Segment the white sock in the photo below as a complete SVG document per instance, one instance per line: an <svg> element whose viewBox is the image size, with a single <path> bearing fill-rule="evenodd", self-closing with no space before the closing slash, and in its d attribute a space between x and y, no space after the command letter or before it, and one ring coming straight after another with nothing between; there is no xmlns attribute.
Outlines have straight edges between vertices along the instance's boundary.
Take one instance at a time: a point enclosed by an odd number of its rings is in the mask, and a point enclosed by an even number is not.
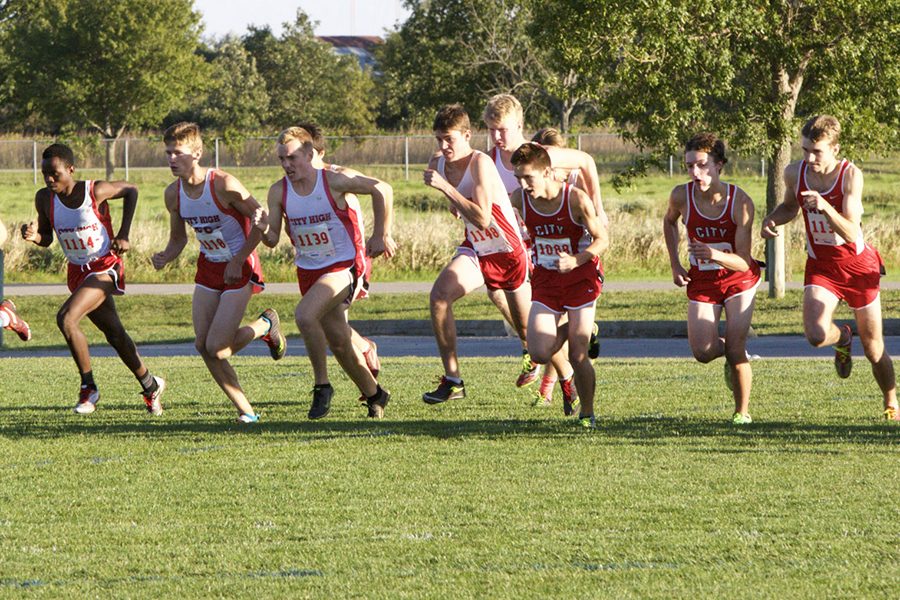
<svg viewBox="0 0 900 600"><path fill-rule="evenodd" d="M10 325L11 321L10 317L5 310L0 310L0 327L5 328Z"/></svg>
<svg viewBox="0 0 900 600"><path fill-rule="evenodd" d="M462 383L462 379L448 376L445 376L445 379L450 382L454 384L460 384Z"/></svg>

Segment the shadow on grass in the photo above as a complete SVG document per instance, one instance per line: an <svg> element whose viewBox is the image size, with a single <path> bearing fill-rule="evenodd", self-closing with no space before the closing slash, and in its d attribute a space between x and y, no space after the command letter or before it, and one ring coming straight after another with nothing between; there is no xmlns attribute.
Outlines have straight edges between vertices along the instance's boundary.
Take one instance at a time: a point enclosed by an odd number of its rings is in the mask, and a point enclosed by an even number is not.
<svg viewBox="0 0 900 600"><path fill-rule="evenodd" d="M668 445L696 446L691 451L714 453L774 452L794 447L801 452L840 453L845 446L875 446L896 447L900 442L897 425L889 423L877 424L831 424L792 422L762 422L739 428L727 422L677 417L642 417L623 419L603 419L596 431L585 431L573 420L520 419L437 419L368 421L363 418L346 419L333 416L320 421L298 420L265 421L265 411L262 422L253 426L242 425L213 416L194 416L187 420L174 421L172 417L127 417L139 409L106 407L103 412L112 418L99 415L87 417L65 414L59 407L60 418L50 423L29 421L14 414L13 410L0 408L0 414L7 413L0 428L0 437L11 439L49 439L81 435L111 436L172 437L222 434L290 438L301 444L340 439L391 437L446 439L533 440L541 439L574 440L600 445L628 443L647 446ZM26 410L52 410L45 407L16 407L15 412Z"/></svg>

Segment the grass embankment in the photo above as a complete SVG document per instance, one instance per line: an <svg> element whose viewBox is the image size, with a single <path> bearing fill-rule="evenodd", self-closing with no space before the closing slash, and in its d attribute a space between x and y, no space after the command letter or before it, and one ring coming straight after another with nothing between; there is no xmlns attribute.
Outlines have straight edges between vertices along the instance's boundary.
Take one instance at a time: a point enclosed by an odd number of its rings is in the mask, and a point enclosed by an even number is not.
<svg viewBox="0 0 900 600"><path fill-rule="evenodd" d="M191 297L186 295L164 296L126 296L115 299L124 324L136 343L188 342L194 339L191 318ZM626 321L686 321L687 301L683 291L675 290L670 292L609 292L601 297L597 314L603 336L604 324ZM31 324L34 336L31 342L23 343L12 332L5 332L4 342L7 349L65 346L56 325L56 312L66 297L13 296L21 315ZM801 291L789 290L783 299L771 299L759 292L753 320L754 331L760 335L802 335ZM363 320L399 319L430 320L427 294L375 294L367 300L355 303L350 312L351 322ZM249 319L271 306L280 312L287 335L298 335L292 317L300 294L272 294L266 293L252 298L246 313ZM499 313L484 293L475 293L461 300L453 307L456 319L478 319L501 320ZM884 290L882 294L883 313L887 316L900 314L900 290ZM92 343L105 343L102 335L86 320L83 329ZM837 311L837 318L852 318L850 311L844 306Z"/></svg>
<svg viewBox="0 0 900 600"><path fill-rule="evenodd" d="M440 194L425 187L421 180L421 164L410 170L410 181L404 181L401 168L380 166L360 167L367 172L385 178L395 187L395 217L394 236L401 246L396 256L392 261L375 260L375 276L381 280L430 279L447 263L462 235L461 224L450 216ZM604 200L611 221L611 246L604 259L608 275L619 278L669 277L668 259L661 231L661 221L670 190L685 179L679 175L673 178L657 175L636 181L631 189L616 191L608 183L608 175L602 183ZM131 170L130 178L142 191L131 239L133 249L128 258L128 273L130 281L192 281L197 250L192 241L178 260L159 273L151 269L150 256L164 247L168 237L168 221L163 207L162 190L172 180L167 169ZM867 176L863 225L867 239L879 249L891 274L900 267L900 195L897 191L900 174L891 164L876 163L879 170ZM64 258L57 245L45 250L23 242L17 235L7 249L6 266L8 281L58 281ZM19 173L0 176L0 202L3 207L2 217L7 224L16 225L34 218L33 199L35 189L30 174ZM293 250L284 236L278 248L260 250L267 279L271 281L290 281L294 279ZM264 201L269 185L281 177L280 169L269 167L228 169L242 180L255 197ZM789 279L801 278L805 261L803 224L798 221L788 227L787 248ZM756 201L758 223L765 214L765 179L745 174L727 179L742 186ZM766 252L754 229L754 255L761 258ZM79 172L81 177L102 177L101 171ZM362 197L364 211L370 215L368 198ZM118 209L114 202L113 211L116 216Z"/></svg>
<svg viewBox="0 0 900 600"><path fill-rule="evenodd" d="M839 382L826 361L755 361L754 425L740 430L726 423L732 407L717 364L701 365L689 360L599 361L601 430L589 434L562 417L559 407L536 408L498 372L514 374L516 360L466 359L468 399L431 408L420 401L424 373L439 372L438 359L384 359L382 368L394 394L384 422L367 422L348 381L336 376L333 414L321 422L306 421L311 374L305 360L234 359L235 368L264 420L252 429L231 424L233 412L198 358L154 359L153 369L169 379L165 415L153 420L139 406L136 383L117 359L96 359L95 371L103 396L96 414L82 419L70 413L77 382L69 359L0 359L3 394L0 440L3 499L0 521L0 595L151 597L377 597L381 598L712 597L890 598L896 595L900 518L891 466L897 455L897 427L875 420L879 403L872 379L862 372Z"/></svg>

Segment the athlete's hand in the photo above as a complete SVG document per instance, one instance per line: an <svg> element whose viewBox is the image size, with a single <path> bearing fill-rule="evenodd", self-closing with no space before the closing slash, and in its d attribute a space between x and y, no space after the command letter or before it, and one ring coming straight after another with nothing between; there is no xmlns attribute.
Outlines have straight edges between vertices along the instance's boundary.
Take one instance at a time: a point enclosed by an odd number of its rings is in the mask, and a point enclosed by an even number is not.
<svg viewBox="0 0 900 600"><path fill-rule="evenodd" d="M673 268L673 281L677 287L683 287L687 285L691 280L689 276L687 271L679 264L677 268Z"/></svg>
<svg viewBox="0 0 900 600"><path fill-rule="evenodd" d="M578 267L577 258L574 256L570 255L563 251L560 251L557 266L559 273L568 273Z"/></svg>
<svg viewBox="0 0 900 600"><path fill-rule="evenodd" d="M128 239L124 238L117 237L112 240L111 244L111 248L116 254L121 255L129 251L130 249L130 243Z"/></svg>
<svg viewBox="0 0 900 600"><path fill-rule="evenodd" d="M251 218L252 226L258 229L264 234L268 229L268 214L261 206L256 208Z"/></svg>
<svg viewBox="0 0 900 600"><path fill-rule="evenodd" d="M771 239L779 236L780 235L777 229L777 226L774 220L770 218L763 220L761 231L761 236L765 239Z"/></svg>
<svg viewBox="0 0 900 600"><path fill-rule="evenodd" d="M396 252L397 244L390 235L380 237L370 237L366 244L366 255L373 258L383 255L386 258L392 258Z"/></svg>
<svg viewBox="0 0 900 600"><path fill-rule="evenodd" d="M240 282L242 274L243 261L238 261L236 256L230 260L226 266L223 279L225 284L234 284Z"/></svg>
<svg viewBox="0 0 900 600"><path fill-rule="evenodd" d="M445 178L440 175L436 170L430 169L425 169L423 179L425 184L440 191L444 191L450 185Z"/></svg>
<svg viewBox="0 0 900 600"><path fill-rule="evenodd" d="M23 239L37 244L39 240L38 228L35 222L30 222L21 226L21 234Z"/></svg>
<svg viewBox="0 0 900 600"><path fill-rule="evenodd" d="M169 261L169 259L165 252L157 252L151 256L151 262L155 270L159 270L163 268Z"/></svg>
<svg viewBox="0 0 900 600"><path fill-rule="evenodd" d="M821 212L824 212L830 205L819 192L812 190L807 190L800 193L802 197L801 201L803 208L809 211L813 210Z"/></svg>
<svg viewBox="0 0 900 600"><path fill-rule="evenodd" d="M713 249L705 243L694 240L688 240L688 250L690 255L696 260L707 260L705 261L713 260Z"/></svg>

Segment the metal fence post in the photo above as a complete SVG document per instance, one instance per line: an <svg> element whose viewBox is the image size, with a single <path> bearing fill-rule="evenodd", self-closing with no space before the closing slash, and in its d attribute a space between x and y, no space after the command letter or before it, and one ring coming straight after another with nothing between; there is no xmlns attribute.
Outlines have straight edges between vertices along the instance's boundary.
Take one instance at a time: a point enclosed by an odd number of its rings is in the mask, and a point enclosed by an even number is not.
<svg viewBox="0 0 900 600"><path fill-rule="evenodd" d="M760 161L760 175L761 179L766 177L765 158L761 158Z"/></svg>
<svg viewBox="0 0 900 600"><path fill-rule="evenodd" d="M34 185L37 185L38 179L38 165L37 158L38 154L37 141L33 139L32 145L33 143L33 181Z"/></svg>
<svg viewBox="0 0 900 600"><path fill-rule="evenodd" d="M409 182L409 140L408 136L404 136L404 162L405 180Z"/></svg>
<svg viewBox="0 0 900 600"><path fill-rule="evenodd" d="M125 176L125 180L128 181L129 179L129 140L127 137L124 141L124 160Z"/></svg>
<svg viewBox="0 0 900 600"><path fill-rule="evenodd" d="M219 168L219 138L215 138L214 153L215 165L215 169L218 170Z"/></svg>
<svg viewBox="0 0 900 600"><path fill-rule="evenodd" d="M577 141L577 148L580 152L582 149L582 138L581 134L578 134L576 139Z"/></svg>
<svg viewBox="0 0 900 600"><path fill-rule="evenodd" d="M669 155L669 176L670 178L674 176L674 157L671 155Z"/></svg>

